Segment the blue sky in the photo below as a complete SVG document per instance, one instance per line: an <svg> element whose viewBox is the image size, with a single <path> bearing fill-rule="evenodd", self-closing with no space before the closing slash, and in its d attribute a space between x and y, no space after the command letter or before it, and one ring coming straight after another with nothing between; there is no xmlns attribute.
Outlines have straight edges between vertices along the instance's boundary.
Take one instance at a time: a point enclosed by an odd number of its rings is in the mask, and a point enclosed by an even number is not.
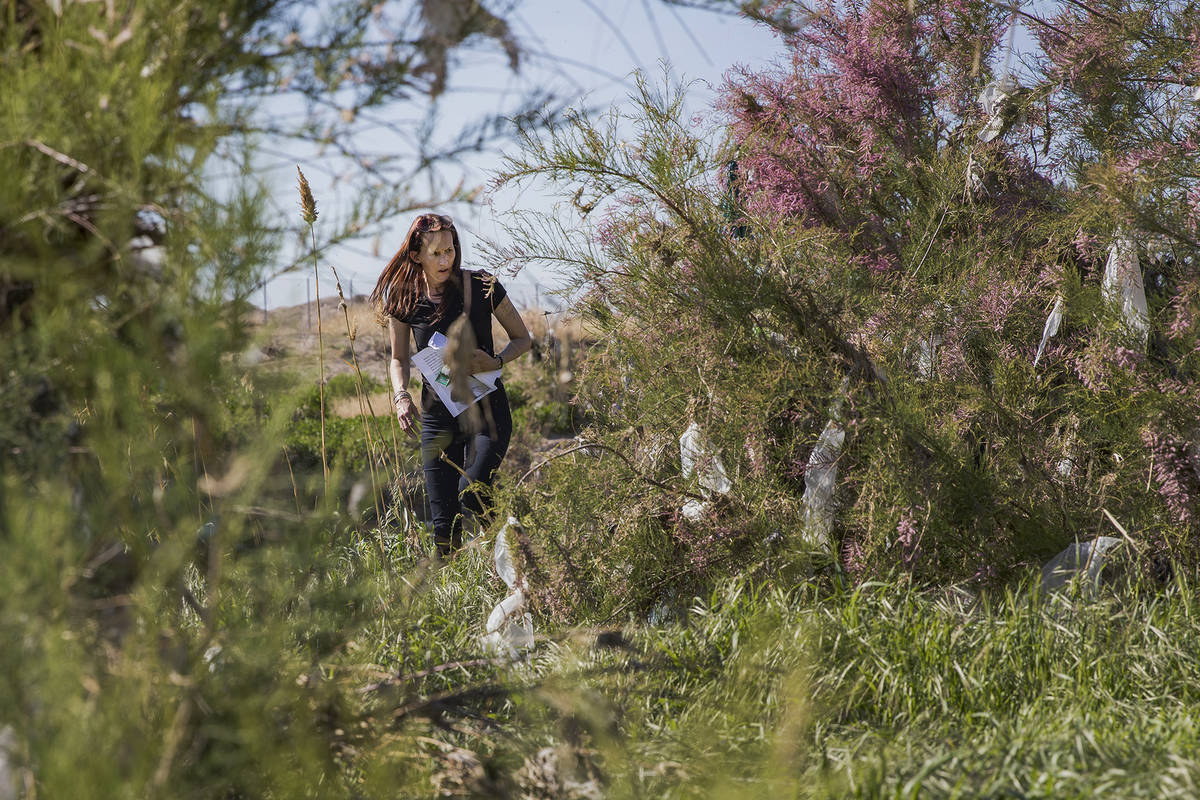
<svg viewBox="0 0 1200 800"><path fill-rule="evenodd" d="M632 86L631 73L639 68L660 75L660 61L669 62L673 76L693 81L690 98L693 112L708 109L727 69L737 64L762 67L782 53L776 36L748 20L692 9L667 6L656 0L523 0L508 17L512 30L527 52L519 72L514 74L501 47L488 41L465 52L442 99L437 136L447 135L482 112L508 109L518 96L532 88L550 88L577 104L603 108L624 101ZM300 221L290 200L295 194L295 161L305 170L325 215L335 217L347 210L355 189L353 182L333 179L329 158L315 151L278 153L266 142L262 168L273 190L274 203L282 219ZM343 280L359 293L368 291L406 230L409 219L403 216L382 232L331 252L321 263L321 295L332 294L332 276L325 263L335 263ZM552 210L552 200L534 190L488 197L486 204L439 209L456 217L463 239L464 267L480 266L478 246L481 236L504 242L506 213L516 207ZM312 283L310 268L274 279L266 287L267 305L275 307L305 302ZM507 284L519 304L529 304L558 282L554 274L529 270ZM488 173L499 165L498 153L479 153L466 159L463 170L449 169L444 178L452 182L461 179L469 186L486 184ZM407 152L407 145L388 127L367 123L356 141L370 151L382 154ZM412 118L415 110L397 104L373 117ZM299 113L283 101L272 113Z"/></svg>

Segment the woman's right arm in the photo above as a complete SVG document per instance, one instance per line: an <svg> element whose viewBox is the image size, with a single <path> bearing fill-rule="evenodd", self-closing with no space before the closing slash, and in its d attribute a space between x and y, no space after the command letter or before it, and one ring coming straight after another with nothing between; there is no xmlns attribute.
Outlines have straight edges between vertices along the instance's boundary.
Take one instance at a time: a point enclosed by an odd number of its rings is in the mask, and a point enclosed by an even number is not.
<svg viewBox="0 0 1200 800"><path fill-rule="evenodd" d="M415 404L408 390L411 370L410 361L410 326L389 316L389 335L392 355L389 367L389 374L393 389L398 421L401 429L411 435L416 435L416 423L417 417Z"/></svg>

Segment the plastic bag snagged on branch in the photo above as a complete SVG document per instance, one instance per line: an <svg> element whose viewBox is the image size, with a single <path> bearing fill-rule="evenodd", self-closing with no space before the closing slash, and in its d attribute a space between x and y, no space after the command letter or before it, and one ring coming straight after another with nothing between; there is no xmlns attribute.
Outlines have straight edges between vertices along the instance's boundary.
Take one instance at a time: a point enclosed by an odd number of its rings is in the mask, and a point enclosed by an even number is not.
<svg viewBox="0 0 1200 800"><path fill-rule="evenodd" d="M918 343L916 358L917 381L930 380L935 377L937 362L937 352L943 343L943 336L935 333L921 339Z"/></svg>
<svg viewBox="0 0 1200 800"><path fill-rule="evenodd" d="M837 475L837 462L844 444L845 432L834 416L826 425L810 455L804 477L806 487L802 497L803 511L803 536L807 542L827 549L832 547L831 535L833 527L834 505L833 499Z"/></svg>
<svg viewBox="0 0 1200 800"><path fill-rule="evenodd" d="M510 590L510 594L494 607L488 617L482 643L486 650L516 658L518 651L531 647L534 642L532 618L528 612L523 613L526 602L526 594L511 557L508 542L509 531L519 529L521 525L516 518L510 516L497 535L493 551L493 562L497 574Z"/></svg>
<svg viewBox="0 0 1200 800"><path fill-rule="evenodd" d="M1010 101L1020 88L1011 76L1006 75L1002 78L991 82L981 91L978 100L988 120L978 134L978 139L984 143L991 142L1006 131L1014 123L1020 121L1021 113Z"/></svg>
<svg viewBox="0 0 1200 800"><path fill-rule="evenodd" d="M1102 295L1107 302L1118 306L1123 320L1128 330L1138 337L1144 348L1148 340L1149 327L1148 307L1144 291L1143 280L1135 242L1128 235L1121 233L1109 248L1109 253L1101 283Z"/></svg>
<svg viewBox="0 0 1200 800"><path fill-rule="evenodd" d="M707 498L711 493L726 494L733 489L724 467L697 423L694 420L680 437L682 475L686 479L697 473L701 493ZM683 516L690 521L695 521L701 518L707 509L709 503L691 498L681 509Z"/></svg>
<svg viewBox="0 0 1200 800"><path fill-rule="evenodd" d="M1064 302L1062 296L1058 295L1055 300L1055 303L1045 323L1042 336L1032 365L1036 367L1042 356L1048 340L1057 334L1060 328L1063 317L1064 309Z"/></svg>

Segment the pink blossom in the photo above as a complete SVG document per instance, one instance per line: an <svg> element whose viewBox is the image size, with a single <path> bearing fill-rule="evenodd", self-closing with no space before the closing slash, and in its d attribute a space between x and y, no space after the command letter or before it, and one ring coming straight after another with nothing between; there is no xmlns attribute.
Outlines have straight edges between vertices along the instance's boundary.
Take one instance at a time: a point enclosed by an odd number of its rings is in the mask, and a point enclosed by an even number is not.
<svg viewBox="0 0 1200 800"><path fill-rule="evenodd" d="M896 528L897 535L896 542L900 545L904 562L910 565L916 560L920 552L920 543L921 535L912 509L908 509L901 517Z"/></svg>
<svg viewBox="0 0 1200 800"><path fill-rule="evenodd" d="M1173 435L1148 430L1143 432L1142 440L1150 451L1153 461L1153 475L1158 485L1158 491L1163 498L1175 522L1182 526L1190 526L1197 521L1197 500L1200 496L1200 479L1190 460L1186 443Z"/></svg>

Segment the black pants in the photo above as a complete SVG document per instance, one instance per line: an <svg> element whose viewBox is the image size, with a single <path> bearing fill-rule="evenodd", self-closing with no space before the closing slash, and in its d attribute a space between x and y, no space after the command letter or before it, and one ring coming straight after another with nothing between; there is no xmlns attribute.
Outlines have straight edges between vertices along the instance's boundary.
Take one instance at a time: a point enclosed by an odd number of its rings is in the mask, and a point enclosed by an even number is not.
<svg viewBox="0 0 1200 800"><path fill-rule="evenodd" d="M511 411L502 383L495 391L481 399L477 404L482 416L480 430L469 430L469 411L454 418L443 404L435 399L426 405L421 417L421 452L425 487L431 510L435 543L440 554L445 555L462 545L462 510L464 505L482 518L487 518L489 489L495 472L507 451L512 431Z"/></svg>

